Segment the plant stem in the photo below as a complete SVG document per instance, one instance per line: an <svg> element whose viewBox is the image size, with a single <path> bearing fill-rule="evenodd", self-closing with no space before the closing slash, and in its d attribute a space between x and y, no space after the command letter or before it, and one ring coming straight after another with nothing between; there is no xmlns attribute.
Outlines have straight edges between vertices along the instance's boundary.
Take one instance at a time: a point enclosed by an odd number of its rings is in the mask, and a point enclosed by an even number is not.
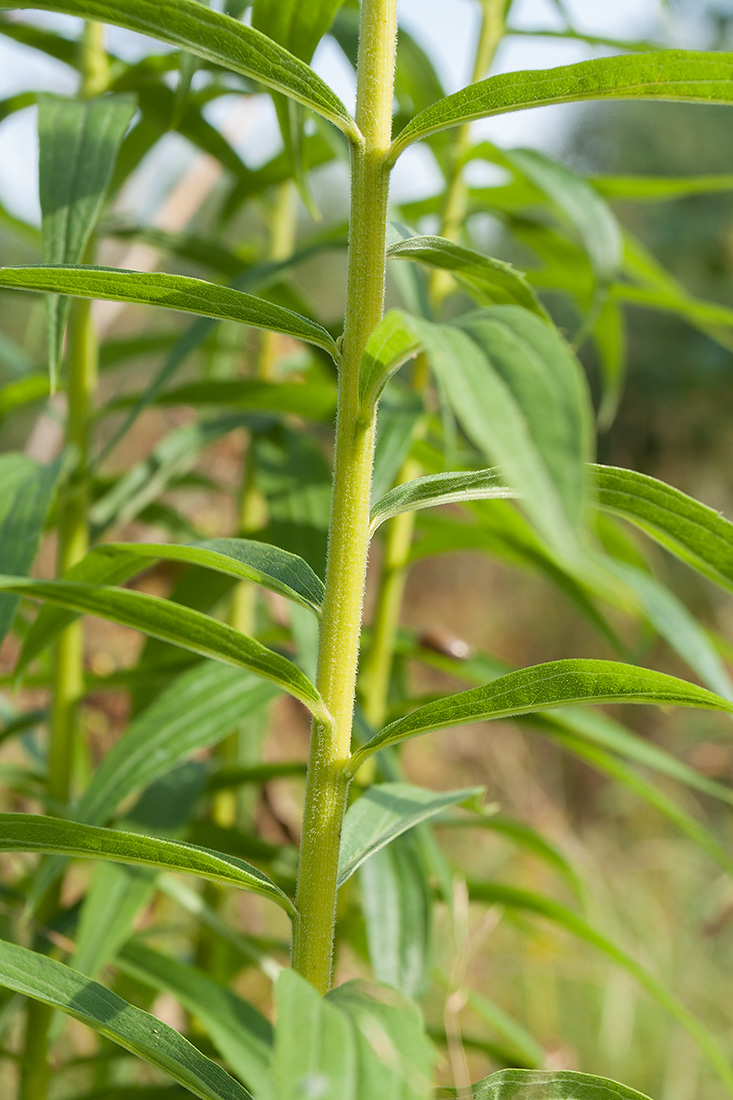
<svg viewBox="0 0 733 1100"><path fill-rule="evenodd" d="M67 354L68 368L66 445L74 455L76 467L59 503L57 575L62 576L87 553L89 542L88 517L88 482L89 432L97 384L98 348L91 316L91 301L78 299L71 305L67 333ZM60 633L54 648L47 789L50 798L61 805L69 801L75 756L79 704L84 688L84 638L82 621L77 619ZM28 1003L18 1100L46 1100L51 1069L47 1058L48 1036L54 1010L48 1006L34 1001ZM103 26L86 22L81 45L81 97L96 95L106 88L108 77L108 62L103 47ZM38 916L43 924L52 919L60 904L60 886L55 885L39 907Z"/></svg>
<svg viewBox="0 0 733 1100"><path fill-rule="evenodd" d="M348 784L342 770L349 757L368 545L369 512L376 415L362 417L358 397L358 369L368 337L383 315L386 262L386 228L389 173L384 161L391 137L396 28L396 0L361 0L356 119L364 140L352 147L351 217L343 355L340 372L326 585L319 651L317 684L333 721L328 725L314 722L312 730L296 900L298 915L294 922L292 959L294 968L324 994L331 983L339 844Z"/></svg>
<svg viewBox="0 0 733 1100"><path fill-rule="evenodd" d="M385 720L395 643L409 565L409 558L415 526L415 512L408 512L400 515L390 522L386 536L378 599L376 604L364 703L365 714L371 725L378 729ZM466 216L468 193L463 176L464 160L469 149L471 123L466 123L458 131L452 158L453 172L447 191L442 216L441 235L449 239L457 239ZM482 79L489 70L504 33L508 0L481 0L482 16L471 82ZM433 305L438 307L454 283L448 272L437 271L431 280L430 289ZM419 463L409 457L398 474L397 483L403 483L421 475L423 471ZM422 354L417 361L412 381L413 389L418 393L424 389L427 378L427 365ZM364 767L368 774L374 766L373 761L366 761Z"/></svg>

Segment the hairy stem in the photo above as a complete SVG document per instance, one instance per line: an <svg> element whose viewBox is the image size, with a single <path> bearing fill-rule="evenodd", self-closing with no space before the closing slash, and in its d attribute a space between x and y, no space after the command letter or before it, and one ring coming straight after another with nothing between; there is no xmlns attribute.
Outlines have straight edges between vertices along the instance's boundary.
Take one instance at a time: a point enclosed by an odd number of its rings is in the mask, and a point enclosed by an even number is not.
<svg viewBox="0 0 733 1100"><path fill-rule="evenodd" d="M358 67L356 120L364 140L352 148L351 216L343 354L340 372L326 586L319 651L317 684L333 721L328 725L314 722L312 730L296 900L298 912L293 931L292 966L323 993L331 983L339 845L348 784L342 770L349 757L368 545L369 511L376 416L364 420L358 404L358 374L361 357L370 333L382 317L386 264L386 228L389 175L384 159L390 144L396 34L396 0L362 0Z"/></svg>

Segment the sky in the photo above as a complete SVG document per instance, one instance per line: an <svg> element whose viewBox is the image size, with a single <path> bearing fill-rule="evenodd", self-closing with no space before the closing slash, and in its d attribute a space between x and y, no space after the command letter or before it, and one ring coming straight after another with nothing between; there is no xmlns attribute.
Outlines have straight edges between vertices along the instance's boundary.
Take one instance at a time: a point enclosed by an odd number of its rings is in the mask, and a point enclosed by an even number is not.
<svg viewBox="0 0 733 1100"><path fill-rule="evenodd" d="M399 14L406 27L430 53L448 93L468 83L478 24L478 4L471 0L399 0ZM0 126L0 201L13 212L31 221L38 222L36 113L33 107L9 116ZM564 0L578 30L626 38L647 35L659 27L663 15L660 0ZM63 66L46 59L41 54L0 38L0 99L31 88L71 94L75 91L74 76ZM533 145L550 150L557 144L575 108L566 106L521 112L476 123L476 135L488 137L504 146ZM502 44L493 72L549 67L573 62L611 50L593 50L581 43L556 42L535 38L515 38ZM258 96L257 112L249 121L239 152L252 167L267 160L278 147L270 99ZM437 178L428 153L416 145L401 158L392 186L396 198L429 194ZM351 108L354 99L353 78L335 43L323 41L312 64ZM193 154L178 135L169 135L161 162L148 168L160 190L174 183ZM513 22L522 28L560 27L558 12L551 0L515 0ZM115 27L108 30L110 48L131 59L148 50L150 41ZM52 14L30 13L33 19L72 33L77 20ZM228 96L209 107L210 120L221 124L232 118L233 105Z"/></svg>

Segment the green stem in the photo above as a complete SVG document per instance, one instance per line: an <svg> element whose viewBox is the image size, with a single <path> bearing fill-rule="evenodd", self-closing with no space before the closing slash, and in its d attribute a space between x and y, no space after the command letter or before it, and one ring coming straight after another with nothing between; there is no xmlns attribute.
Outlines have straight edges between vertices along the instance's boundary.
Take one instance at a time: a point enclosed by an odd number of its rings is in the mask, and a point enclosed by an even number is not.
<svg viewBox="0 0 733 1100"><path fill-rule="evenodd" d="M384 723L392 670L394 650L409 565L409 559L415 525L415 512L409 512L396 517L389 525L386 535L383 561L370 650L364 704L366 717L376 729ZM453 173L448 185L442 216L440 235L450 239L458 239L467 211L468 192L463 175L463 166L471 144L471 123L466 123L458 131L452 157ZM482 79L489 70L504 33L508 0L481 0L482 18L472 77L473 82ZM452 288L453 280L448 272L437 271L431 280L430 291L433 304L437 308ZM398 475L397 482L402 483L422 475L423 469L414 459L408 458ZM427 379L427 369L424 356L419 356L411 385L418 393L424 389ZM367 761L358 779L370 774L374 767L374 761Z"/></svg>
<svg viewBox="0 0 733 1100"><path fill-rule="evenodd" d="M326 585L319 651L317 684L333 721L327 725L315 722L312 730L296 900L298 915L294 922L292 966L323 993L330 987L336 907L336 882L340 837L348 785L342 770L349 757L369 534L369 509L376 416L362 417L358 397L358 371L366 341L383 314L386 261L386 231L389 173L384 160L390 144L396 34L396 0L362 0L358 67L356 120L364 140L352 148L352 195L345 324L340 375Z"/></svg>
<svg viewBox="0 0 733 1100"><path fill-rule="evenodd" d="M97 384L98 348L91 316L91 301L79 300L72 303L67 330L68 400L66 443L76 460L76 469L60 500L58 530L57 575L61 576L87 553L89 542L88 518L88 481L89 433ZM84 638L81 620L76 620L60 634L54 648L47 788L49 798L62 805L68 803L72 784L79 702L84 688ZM18 1100L46 1100L50 1076L47 1052L53 1009L37 1002L28 1002ZM108 82L108 62L103 47L103 28L98 24L86 22L81 43L81 97L87 97L104 91ZM60 906L60 887L55 885L38 909L39 921L48 923Z"/></svg>

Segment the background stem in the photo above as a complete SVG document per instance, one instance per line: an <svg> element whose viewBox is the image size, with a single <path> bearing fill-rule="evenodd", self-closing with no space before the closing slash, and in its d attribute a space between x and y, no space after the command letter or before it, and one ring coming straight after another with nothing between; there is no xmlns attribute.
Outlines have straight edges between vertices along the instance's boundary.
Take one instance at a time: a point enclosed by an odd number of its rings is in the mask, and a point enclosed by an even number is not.
<svg viewBox="0 0 733 1100"><path fill-rule="evenodd" d="M296 900L299 913L294 923L292 960L294 968L325 993L331 982L339 844L348 784L342 769L349 757L368 545L368 528L375 425L375 416L364 419L360 412L358 396L359 365L368 337L383 315L386 262L386 228L389 173L384 163L391 137L396 31L396 0L363 0L361 8L356 117L364 142L352 147L352 194L345 325L340 375L325 599L319 649L317 684L333 720L328 726L315 722L312 730Z"/></svg>
<svg viewBox="0 0 733 1100"><path fill-rule="evenodd" d="M379 728L385 720L397 632L409 565L409 560L415 525L415 512L406 512L392 520L386 533L378 597L375 611L364 698L365 715L372 726ZM471 123L466 123L458 129L452 157L452 175L448 185L441 221L440 236L457 240L466 217L468 192L463 175L464 160L471 145ZM508 0L481 0L481 24L471 81L476 82L487 75L504 33ZM452 276L447 271L436 271L430 282L430 297L436 312L453 286ZM422 354L417 360L411 383L415 392L423 392L427 381L427 365ZM424 471L416 459L408 458L398 474L397 483L403 483L420 476ZM374 760L367 760L359 776L359 782L372 775Z"/></svg>

